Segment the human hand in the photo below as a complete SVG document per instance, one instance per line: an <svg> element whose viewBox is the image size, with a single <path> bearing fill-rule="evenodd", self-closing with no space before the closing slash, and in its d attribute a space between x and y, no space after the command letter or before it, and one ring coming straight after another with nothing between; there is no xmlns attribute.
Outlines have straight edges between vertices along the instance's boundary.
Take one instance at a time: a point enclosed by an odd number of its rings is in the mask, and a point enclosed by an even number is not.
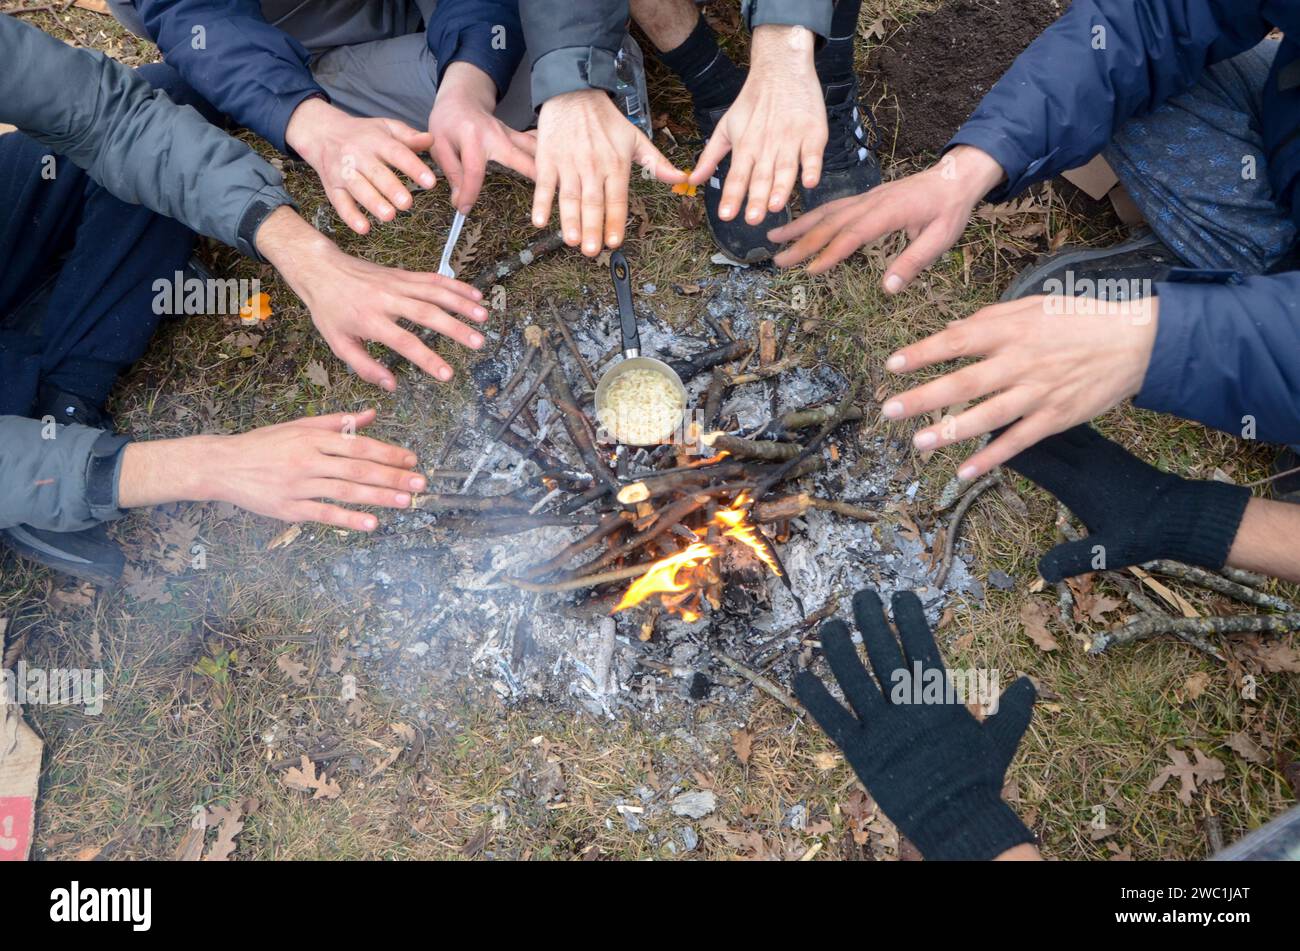
<svg viewBox="0 0 1300 951"><path fill-rule="evenodd" d="M813 60L813 34L803 27L764 25L755 29L748 75L739 96L718 123L689 178L691 185L704 185L730 150L733 158L722 191L718 213L721 220L732 221L744 202L746 222L758 225L769 212L779 212L789 200L802 164L804 188L813 188L819 181L828 132L825 104Z"/></svg>
<svg viewBox="0 0 1300 951"><path fill-rule="evenodd" d="M967 319L954 321L944 330L896 352L884 364L895 373L911 372L933 364L970 356L982 359L886 400L880 412L888 419L903 419L984 397L990 397L959 414L918 430L912 441L919 450L930 450L982 435L1004 426L1008 428L962 464L957 476L970 481L1048 436L1094 418L1140 390L1152 352L1158 320L1157 298L1113 302L1054 295L1038 295L984 307Z"/></svg>
<svg viewBox="0 0 1300 951"><path fill-rule="evenodd" d="M580 246L584 255L596 257L604 245L614 249L622 244L626 226L629 178L633 159L663 183L682 184L687 175L673 167L648 138L620 112L606 93L600 90L582 90L555 96L543 105L539 118L536 158L537 177L532 210L533 227L544 228L550 218L552 204L558 189L561 232L568 247Z"/></svg>
<svg viewBox="0 0 1300 951"><path fill-rule="evenodd" d="M824 273L859 249L897 231L906 231L910 243L889 265L882 281L886 293L898 293L956 242L961 235L976 204L1005 176L999 164L984 152L969 146L956 146L929 169L897 181L882 184L865 193L831 202L769 233L770 240L780 243L795 242L773 258L778 267L791 267L813 256L807 270L814 274Z"/></svg>
<svg viewBox="0 0 1300 951"><path fill-rule="evenodd" d="M911 592L898 592L891 600L898 639L885 620L883 604L875 591L864 588L853 597L854 616L870 663L870 673L860 661L846 625L835 618L820 629L821 648L852 712L833 698L819 678L804 670L794 680L795 695L836 745L884 812L927 859L993 859L1034 838L1001 796L1006 773L1032 715L1035 691L1029 679L1021 676L1000 698L963 696L955 687L932 636L919 599ZM966 708L967 702L997 703L985 722L978 722ZM940 688L937 701L930 693L936 683Z"/></svg>
<svg viewBox="0 0 1300 951"><path fill-rule="evenodd" d="M399 171L427 190L437 183L433 172L416 153L430 149L434 137L390 118L356 118L318 98L308 99L296 108L286 129L286 143L316 170L327 197L343 221L358 234L368 234L371 225L357 203L383 222L394 220L397 211L412 207L412 195L393 171Z"/></svg>
<svg viewBox="0 0 1300 951"><path fill-rule="evenodd" d="M438 333L474 350L483 347L484 335L451 315L457 314L482 324L489 313L480 303L483 293L466 283L432 273L412 272L389 268L347 255L286 206L273 212L260 227L255 238L259 251L278 269L309 309L313 322L334 354L365 380L392 392L397 386L392 372L368 353L364 345L368 341L382 343L443 383L452 380L453 369L417 336L399 325L400 318Z"/></svg>
<svg viewBox="0 0 1300 951"><path fill-rule="evenodd" d="M452 188L451 199L456 210L468 213L476 201L484 180L488 161L494 161L531 179L536 179L535 156L537 145L536 136L512 130L493 115L496 104L494 83L486 73L469 63L455 61L445 71L429 121L429 132L433 139L433 153Z"/></svg>

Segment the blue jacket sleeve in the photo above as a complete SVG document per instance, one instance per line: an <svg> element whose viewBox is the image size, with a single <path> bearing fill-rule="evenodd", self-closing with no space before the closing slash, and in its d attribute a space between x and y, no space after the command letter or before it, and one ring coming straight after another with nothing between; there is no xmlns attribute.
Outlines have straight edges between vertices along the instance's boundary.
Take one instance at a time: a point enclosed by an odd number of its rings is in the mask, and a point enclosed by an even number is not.
<svg viewBox="0 0 1300 951"><path fill-rule="evenodd" d="M1066 170L1083 165L1104 148L1123 121L1149 111L1192 86L1208 66L1253 47L1272 29L1260 13L1265 3L1235 0L1076 0L1066 13L1039 36L1013 63L948 145L974 145L994 157L1007 173L1007 182L988 197L998 201Z"/></svg>
<svg viewBox="0 0 1300 951"><path fill-rule="evenodd" d="M519 0L440 0L430 18L427 30L428 43L437 63L437 82L441 85L443 72L453 62L467 62L481 69L491 77L496 86L498 99L504 96L524 55L525 45L519 12Z"/></svg>
<svg viewBox="0 0 1300 951"><path fill-rule="evenodd" d="M282 152L289 153L284 137L290 116L300 103L311 97L329 98L311 76L308 51L295 39L265 21L258 0L135 0L148 31L163 53L165 61L178 71L187 83L221 112L265 138Z"/></svg>
<svg viewBox="0 0 1300 951"><path fill-rule="evenodd" d="M1163 283L1157 285L1159 304L1157 336L1144 383L1134 402L1139 406L1192 419L1233 434L1277 443L1300 444L1300 271L1276 275L1253 277L1238 285Z"/></svg>

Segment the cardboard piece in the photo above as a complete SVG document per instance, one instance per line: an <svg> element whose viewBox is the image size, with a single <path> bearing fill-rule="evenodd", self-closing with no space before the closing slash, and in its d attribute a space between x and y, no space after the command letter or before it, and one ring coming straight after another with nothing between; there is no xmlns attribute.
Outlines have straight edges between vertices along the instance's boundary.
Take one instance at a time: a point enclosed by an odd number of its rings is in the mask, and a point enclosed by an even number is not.
<svg viewBox="0 0 1300 951"><path fill-rule="evenodd" d="M34 833L35 807L39 782L43 743L22 719L21 707L16 704L0 703L0 861L24 861L29 857Z"/></svg>
<svg viewBox="0 0 1300 951"><path fill-rule="evenodd" d="M1101 154L1097 154L1086 165L1060 173L1062 178L1074 185L1094 200L1109 199L1120 221L1130 227L1141 224L1145 219L1112 169Z"/></svg>

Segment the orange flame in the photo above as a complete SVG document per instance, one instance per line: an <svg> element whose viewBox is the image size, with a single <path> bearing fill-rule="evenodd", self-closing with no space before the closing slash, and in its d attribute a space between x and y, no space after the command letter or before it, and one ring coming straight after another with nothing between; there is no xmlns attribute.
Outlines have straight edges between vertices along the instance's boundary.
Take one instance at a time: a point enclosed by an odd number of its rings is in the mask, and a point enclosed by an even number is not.
<svg viewBox="0 0 1300 951"><path fill-rule="evenodd" d="M716 553L712 547L703 543L694 543L682 551L656 562L647 573L634 581L612 613L618 612L641 603L653 594L675 594L689 590L693 583L689 580L678 580L678 573L685 569L693 569L709 561Z"/></svg>
<svg viewBox="0 0 1300 951"><path fill-rule="evenodd" d="M748 503L747 494L742 492L730 508L717 511L713 520L726 529L723 534L734 539L750 548L763 563L778 577L782 574L767 546L757 536L755 527L748 522L745 507Z"/></svg>

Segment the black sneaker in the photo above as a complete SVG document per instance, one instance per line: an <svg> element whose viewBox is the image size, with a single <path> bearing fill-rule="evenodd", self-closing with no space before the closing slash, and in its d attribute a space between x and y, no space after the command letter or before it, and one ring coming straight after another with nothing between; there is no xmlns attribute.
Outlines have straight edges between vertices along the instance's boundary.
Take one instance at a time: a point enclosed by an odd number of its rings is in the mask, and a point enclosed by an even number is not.
<svg viewBox="0 0 1300 951"><path fill-rule="evenodd" d="M39 388L37 401L33 415L39 420L50 415L59 424L76 423L98 429L112 429L112 421L101 406L94 406L81 396L63 391L46 383L42 383Z"/></svg>
<svg viewBox="0 0 1300 951"><path fill-rule="evenodd" d="M1288 447L1281 450L1275 458L1272 465L1272 474L1276 478L1271 482L1274 499L1300 505L1300 454L1295 447Z"/></svg>
<svg viewBox="0 0 1300 951"><path fill-rule="evenodd" d="M1068 247L1042 257L1015 278L1000 300L1008 301L1038 294L1081 296L1110 301L1134 300L1152 295L1154 282L1165 280L1173 269L1185 266L1178 256L1151 232L1124 243L1107 248Z"/></svg>
<svg viewBox="0 0 1300 951"><path fill-rule="evenodd" d="M838 199L866 192L881 183L881 169L863 125L863 113L858 106L858 85L856 77L849 82L828 86L824 90L828 128L828 141L824 152L821 178L815 187L808 189L799 184L804 213Z"/></svg>
<svg viewBox="0 0 1300 951"><path fill-rule="evenodd" d="M22 557L78 579L105 586L115 585L120 580L126 560L119 546L109 538L105 526L101 524L78 532L56 532L22 525L0 530L0 542Z"/></svg>
<svg viewBox="0 0 1300 951"><path fill-rule="evenodd" d="M723 185L730 169L731 156L729 152L704 185L706 217L709 229L718 248L728 257L740 263L752 264L769 260L781 247L767 238L768 231L786 225L790 220L789 210L785 208L778 212L769 212L758 225L750 225L745 221L743 205L732 221L722 221L718 214ZM729 107L725 106L704 112L696 112L696 119L701 135L707 143L718 123Z"/></svg>

